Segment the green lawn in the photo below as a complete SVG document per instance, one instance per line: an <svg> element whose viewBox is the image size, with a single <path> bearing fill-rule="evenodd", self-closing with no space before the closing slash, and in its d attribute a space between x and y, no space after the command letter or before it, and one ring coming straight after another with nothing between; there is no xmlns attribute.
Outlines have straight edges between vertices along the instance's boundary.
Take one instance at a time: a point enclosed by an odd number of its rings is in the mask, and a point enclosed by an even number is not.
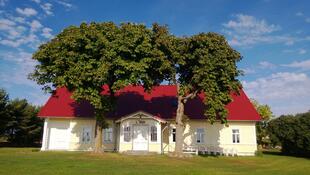
<svg viewBox="0 0 310 175"><path fill-rule="evenodd" d="M231 174L242 174L247 175L252 174L273 175L280 174L278 175L290 174L295 175L309 174L310 170L310 159L271 155L264 155L260 157L203 157L197 156L185 159L171 158L164 155L142 156L131 156L114 153L106 153L102 155L95 155L85 152L38 152L38 149L28 148L0 148L0 174L11 175L15 174L22 175L34 175L39 174L50 175L57 175L61 174L76 175L109 174L107 175L118 174L135 174L133 175L145 174L149 175L152 174L157 175L168 174L172 175L183 174L210 174L214 175Z"/></svg>

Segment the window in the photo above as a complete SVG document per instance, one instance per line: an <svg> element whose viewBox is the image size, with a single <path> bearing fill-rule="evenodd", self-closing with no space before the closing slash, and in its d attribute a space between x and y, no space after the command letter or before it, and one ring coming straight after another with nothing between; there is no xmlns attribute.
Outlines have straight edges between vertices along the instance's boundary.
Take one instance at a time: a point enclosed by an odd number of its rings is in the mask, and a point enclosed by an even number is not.
<svg viewBox="0 0 310 175"><path fill-rule="evenodd" d="M113 128L105 128L103 131L103 139L104 143L109 143L113 142Z"/></svg>
<svg viewBox="0 0 310 175"><path fill-rule="evenodd" d="M84 129L83 127L82 134L82 143L90 143L91 141L91 128L87 127L85 127Z"/></svg>
<svg viewBox="0 0 310 175"><path fill-rule="evenodd" d="M197 128L196 135L196 142L199 143L204 143L204 129L202 128Z"/></svg>
<svg viewBox="0 0 310 175"><path fill-rule="evenodd" d="M126 126L125 128L124 126L124 141L126 142L130 142L131 138L130 126Z"/></svg>
<svg viewBox="0 0 310 175"><path fill-rule="evenodd" d="M172 141L175 142L176 140L176 129L174 127L172 130Z"/></svg>
<svg viewBox="0 0 310 175"><path fill-rule="evenodd" d="M240 143L240 136L239 129L233 129L232 132L232 139L233 143Z"/></svg>
<svg viewBox="0 0 310 175"><path fill-rule="evenodd" d="M153 142L157 142L157 127L155 126L151 126L151 141Z"/></svg>

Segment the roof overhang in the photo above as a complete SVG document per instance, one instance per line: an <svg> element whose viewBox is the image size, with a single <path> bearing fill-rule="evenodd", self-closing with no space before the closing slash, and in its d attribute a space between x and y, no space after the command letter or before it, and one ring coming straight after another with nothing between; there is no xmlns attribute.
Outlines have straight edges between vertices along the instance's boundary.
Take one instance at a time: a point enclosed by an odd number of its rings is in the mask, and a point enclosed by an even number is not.
<svg viewBox="0 0 310 175"><path fill-rule="evenodd" d="M132 113L122 117L114 122L119 123L125 120L132 119L152 119L157 121L161 123L166 123L166 120L160 118L149 113L142 111L139 111Z"/></svg>

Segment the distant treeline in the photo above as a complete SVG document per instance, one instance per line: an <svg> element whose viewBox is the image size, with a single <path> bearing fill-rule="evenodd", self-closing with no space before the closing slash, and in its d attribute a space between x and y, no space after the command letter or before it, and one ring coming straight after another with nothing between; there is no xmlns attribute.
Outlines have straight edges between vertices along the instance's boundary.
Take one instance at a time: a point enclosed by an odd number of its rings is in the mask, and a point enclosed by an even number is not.
<svg viewBox="0 0 310 175"><path fill-rule="evenodd" d="M43 121L36 116L39 111L40 107L33 105L29 103L24 99L9 99L9 97L5 90L0 89L0 142L1 142L0 146L32 146L39 145L41 140L42 130Z"/></svg>

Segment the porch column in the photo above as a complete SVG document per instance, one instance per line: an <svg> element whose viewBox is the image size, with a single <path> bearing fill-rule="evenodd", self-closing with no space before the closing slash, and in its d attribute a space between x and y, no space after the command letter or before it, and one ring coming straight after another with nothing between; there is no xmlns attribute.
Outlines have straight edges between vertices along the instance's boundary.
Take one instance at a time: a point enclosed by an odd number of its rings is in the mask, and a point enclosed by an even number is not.
<svg viewBox="0 0 310 175"><path fill-rule="evenodd" d="M48 121L50 119L46 118L45 118L44 122L43 133L42 142L41 151L43 151L47 149L47 142L48 138L47 140L48 136L48 127L47 129Z"/></svg>

